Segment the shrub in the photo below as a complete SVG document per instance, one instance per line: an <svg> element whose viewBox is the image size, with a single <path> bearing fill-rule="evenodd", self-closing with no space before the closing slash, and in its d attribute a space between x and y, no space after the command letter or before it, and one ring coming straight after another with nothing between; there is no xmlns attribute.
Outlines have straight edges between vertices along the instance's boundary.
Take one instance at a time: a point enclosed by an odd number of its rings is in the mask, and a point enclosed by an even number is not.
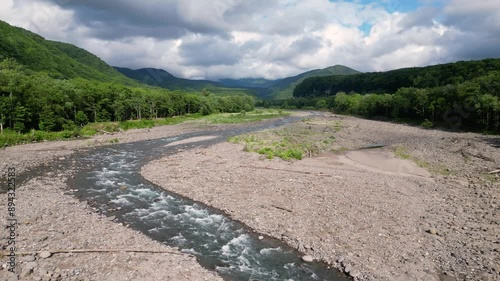
<svg viewBox="0 0 500 281"><path fill-rule="evenodd" d="M433 127L434 127L434 126L433 122L426 119L424 119L426 120L421 123L421 127L426 128L424 129L429 129Z"/></svg>

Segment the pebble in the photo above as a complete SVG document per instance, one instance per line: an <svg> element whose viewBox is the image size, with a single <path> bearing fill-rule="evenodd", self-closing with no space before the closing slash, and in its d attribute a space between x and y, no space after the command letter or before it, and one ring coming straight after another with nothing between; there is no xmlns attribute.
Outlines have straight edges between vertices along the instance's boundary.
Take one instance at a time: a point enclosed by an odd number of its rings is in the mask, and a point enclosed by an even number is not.
<svg viewBox="0 0 500 281"><path fill-rule="evenodd" d="M32 269L32 270L37 267L38 267L38 264L35 262L30 262L26 263L26 264L23 269Z"/></svg>
<svg viewBox="0 0 500 281"><path fill-rule="evenodd" d="M354 269L350 271L349 274L351 277L355 278L360 276L361 274L359 270L355 269Z"/></svg>
<svg viewBox="0 0 500 281"><path fill-rule="evenodd" d="M430 229L426 231L429 233L435 235L437 234L437 230L433 228Z"/></svg>
<svg viewBox="0 0 500 281"><path fill-rule="evenodd" d="M45 259L51 257L52 253L48 251L43 251L38 254L39 256L40 257Z"/></svg>
<svg viewBox="0 0 500 281"><path fill-rule="evenodd" d="M314 258L311 256L309 255L305 255L307 256L303 256L302 259L304 262L310 263L314 261Z"/></svg>
<svg viewBox="0 0 500 281"><path fill-rule="evenodd" d="M35 256L31 255L27 255L29 256L24 256L23 259L23 261L30 262L32 262L36 260Z"/></svg>
<svg viewBox="0 0 500 281"><path fill-rule="evenodd" d="M258 238L259 240L263 240L265 238L263 236L259 236Z"/></svg>
<svg viewBox="0 0 500 281"><path fill-rule="evenodd" d="M22 279L23 279L29 276L33 271L33 269L31 268L24 268L21 273L19 277ZM17 278L16 279L17 281Z"/></svg>

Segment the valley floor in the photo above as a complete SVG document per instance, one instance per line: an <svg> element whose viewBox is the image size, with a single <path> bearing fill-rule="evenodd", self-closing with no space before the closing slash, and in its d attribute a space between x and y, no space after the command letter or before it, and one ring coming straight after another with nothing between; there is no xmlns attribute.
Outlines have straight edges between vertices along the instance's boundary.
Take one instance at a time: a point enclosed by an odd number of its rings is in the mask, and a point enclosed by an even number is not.
<svg viewBox="0 0 500 281"><path fill-rule="evenodd" d="M325 115L324 117L290 125L291 130L326 130L331 123L341 124L342 128L335 134L337 152L324 153L319 156L291 162L275 159L270 160L256 153L244 152L242 144L222 143L208 148L188 150L150 163L142 169L143 176L164 188L222 210L233 218L246 224L257 231L283 240L303 253L327 262L359 280L500 280L500 184L498 174L487 173L500 168L500 138L468 133L454 133L342 116ZM373 144L382 144L386 146L373 150L355 150Z"/></svg>

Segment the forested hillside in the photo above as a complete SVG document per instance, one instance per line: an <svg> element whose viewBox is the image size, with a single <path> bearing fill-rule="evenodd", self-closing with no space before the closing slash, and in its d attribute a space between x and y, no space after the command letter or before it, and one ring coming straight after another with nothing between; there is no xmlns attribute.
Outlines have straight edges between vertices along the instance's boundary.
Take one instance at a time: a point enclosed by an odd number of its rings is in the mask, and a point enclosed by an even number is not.
<svg viewBox="0 0 500 281"><path fill-rule="evenodd" d="M179 78L162 69L147 68L135 70L129 69L130 68L115 67L116 70L128 77L138 82L171 90L181 90L187 92L210 92L217 95L255 95L255 91L246 88L232 87L226 87L217 82L206 80L198 80Z"/></svg>
<svg viewBox="0 0 500 281"><path fill-rule="evenodd" d="M394 93L399 89L403 87L430 88L458 84L487 74L491 71L500 70L500 59L484 59L486 60L451 63L424 67L407 68L384 72L364 73L346 76L332 76L308 78L295 88L294 93L294 97L313 97L333 95L339 92L354 92L362 94L373 93Z"/></svg>
<svg viewBox="0 0 500 281"><path fill-rule="evenodd" d="M298 75L293 77L290 77L278 80L271 88L273 92L272 96L276 99L287 99L292 97L295 89L297 85L301 84L305 80L310 77L337 76L341 76L355 74L359 73L359 71L340 65L335 65L327 68L309 71Z"/></svg>
<svg viewBox="0 0 500 281"><path fill-rule="evenodd" d="M236 112L252 110L254 105L254 99L249 96L227 96L221 97L208 94L187 94L177 91L170 91L159 88L131 87L120 84L101 82L79 78L66 80L52 78L44 72L35 72L19 64L13 59L9 58L0 62L0 128L12 130L18 132L27 132L33 129L47 131L57 131L61 130L76 131L83 125L89 122L112 121L123 121L131 119L157 118L194 113L209 114L215 112Z"/></svg>
<svg viewBox="0 0 500 281"><path fill-rule="evenodd" d="M142 83L154 86L156 86L172 90L186 90L199 91L207 87L213 86L217 87L222 86L216 82L205 80L192 80L188 79L178 78L166 71L161 69L150 68L146 68L134 70L127 68L119 67L115 67L116 70L128 77Z"/></svg>
<svg viewBox="0 0 500 281"><path fill-rule="evenodd" d="M19 63L34 71L40 71L47 72L50 77L63 79L74 78L82 78L96 80L104 82L115 82L130 85L138 85L138 83L124 76L96 56L82 49L70 44L46 40L40 36L24 29L12 26L0 20L0 60L7 58L14 58Z"/></svg>
<svg viewBox="0 0 500 281"><path fill-rule="evenodd" d="M252 110L254 106L254 99L250 96L214 96L208 91L189 93L148 86L125 76L94 55L82 49L70 44L49 41L38 35L20 28L13 27L0 20L0 132L3 140L6 135L31 134L29 139L41 140L44 132L64 131L67 136L78 136L83 125L92 122L138 120L176 116L192 113L210 114L214 112L238 112Z"/></svg>
<svg viewBox="0 0 500 281"><path fill-rule="evenodd" d="M500 132L500 59L486 59L479 61L460 62L419 68L410 68L378 73L367 73L345 76L316 77L307 79L295 88L294 97L305 97L326 106L335 112L352 114L370 117L382 117L392 119L406 119L416 121L424 121L423 125L431 127L435 124L445 124L453 128L469 128L479 130Z"/></svg>

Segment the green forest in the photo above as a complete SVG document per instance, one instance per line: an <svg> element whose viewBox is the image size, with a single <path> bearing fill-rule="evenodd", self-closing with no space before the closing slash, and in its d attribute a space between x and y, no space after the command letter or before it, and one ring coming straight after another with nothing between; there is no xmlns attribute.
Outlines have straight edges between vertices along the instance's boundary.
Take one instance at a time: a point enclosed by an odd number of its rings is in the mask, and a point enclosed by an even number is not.
<svg viewBox="0 0 500 281"><path fill-rule="evenodd" d="M282 102L282 107L302 108L306 107L319 108L328 108L334 112L351 114L370 118L401 119L421 122L425 126L443 125L455 129L468 129L499 133L500 129L500 59L486 59L479 61L460 62L419 68L410 68L378 73L367 73L350 75L308 78L295 88L294 95L295 99Z"/></svg>
<svg viewBox="0 0 500 281"><path fill-rule="evenodd" d="M60 79L54 78L43 72L36 72L18 63L15 59L7 58L0 62L0 129L3 134L5 130L23 133L38 130L48 132L58 131L62 130L72 132L77 136L80 128L89 122L116 121L120 122L132 119L137 120L170 117L193 113L199 113L206 115L217 112L237 112L254 110L254 99L250 96L215 96L206 91L198 94L190 94L158 88L137 87L127 86L120 83L102 82L80 78L70 79Z"/></svg>

